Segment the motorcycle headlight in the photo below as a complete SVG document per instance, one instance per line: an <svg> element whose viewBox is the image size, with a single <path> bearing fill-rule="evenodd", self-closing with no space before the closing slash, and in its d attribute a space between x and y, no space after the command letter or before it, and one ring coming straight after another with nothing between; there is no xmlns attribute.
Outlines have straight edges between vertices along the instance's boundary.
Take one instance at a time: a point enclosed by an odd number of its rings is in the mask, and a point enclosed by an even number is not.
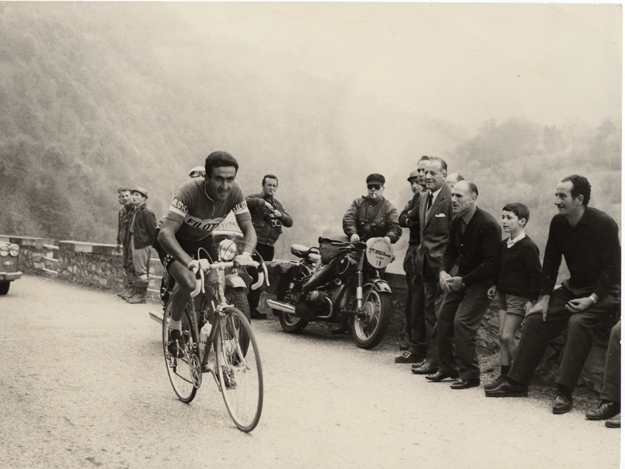
<svg viewBox="0 0 625 469"><path fill-rule="evenodd" d="M12 257L16 257L18 256L20 251L20 247L17 245L14 244L9 247L9 253Z"/></svg>
<svg viewBox="0 0 625 469"><path fill-rule="evenodd" d="M7 245L2 245L4 246L0 246L0 255L1 257L5 257L9 255L9 246Z"/></svg>
<svg viewBox="0 0 625 469"><path fill-rule="evenodd" d="M223 239L219 244L219 256L222 261L228 262L233 260L237 253L237 248L236 243L228 239Z"/></svg>

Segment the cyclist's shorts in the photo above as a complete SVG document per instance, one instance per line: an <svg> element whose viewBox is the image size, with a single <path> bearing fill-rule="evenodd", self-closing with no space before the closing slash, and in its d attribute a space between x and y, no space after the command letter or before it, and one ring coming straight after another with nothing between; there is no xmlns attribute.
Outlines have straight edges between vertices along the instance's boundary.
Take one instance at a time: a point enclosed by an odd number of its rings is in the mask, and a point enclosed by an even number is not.
<svg viewBox="0 0 625 469"><path fill-rule="evenodd" d="M201 251L200 258L207 258L212 262L216 262L218 259L218 250L217 246L214 242L212 236L208 236L208 237L198 242L188 242L177 240L183 250L194 259L198 259L198 251L200 247L205 251ZM157 230L153 246L157 252L160 260L165 269L169 272L169 268L176 260L168 253L165 250L158 241L158 236L159 230Z"/></svg>

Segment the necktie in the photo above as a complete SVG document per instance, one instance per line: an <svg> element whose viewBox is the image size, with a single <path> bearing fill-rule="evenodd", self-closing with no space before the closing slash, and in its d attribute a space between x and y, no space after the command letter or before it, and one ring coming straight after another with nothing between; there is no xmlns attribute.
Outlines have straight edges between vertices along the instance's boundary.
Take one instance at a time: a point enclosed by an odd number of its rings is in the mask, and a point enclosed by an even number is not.
<svg viewBox="0 0 625 469"><path fill-rule="evenodd" d="M433 199L433 194L430 192L428 196L426 208L427 211L429 211L432 205Z"/></svg>

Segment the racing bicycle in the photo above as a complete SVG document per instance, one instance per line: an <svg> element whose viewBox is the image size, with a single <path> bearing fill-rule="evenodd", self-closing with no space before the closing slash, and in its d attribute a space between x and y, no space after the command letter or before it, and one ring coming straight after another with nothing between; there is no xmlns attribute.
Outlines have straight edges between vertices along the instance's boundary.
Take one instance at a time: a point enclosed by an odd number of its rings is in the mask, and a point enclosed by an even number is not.
<svg viewBox="0 0 625 469"><path fill-rule="evenodd" d="M196 274L196 287L182 315L182 345L176 341L175 354L169 351L168 325L171 318L172 306L171 296L164 307L162 334L163 350L167 370L172 387L179 400L188 404L193 400L202 382L203 373L211 373L222 395L229 414L237 427L244 432L250 432L256 427L260 419L263 403L263 374L258 345L249 322L241 311L228 303L224 291L224 271L234 266L232 260L236 254L236 245L230 240L222 240L219 245L219 262L211 263L205 258L199 259L200 267ZM214 291L214 299L206 296L204 277L211 269L217 272L217 279L210 285ZM200 331L208 322L212 327L205 344L200 342ZM252 288L260 287L266 277L266 267L262 264L263 270L259 274L259 280ZM254 263L254 267L259 268L259 263Z"/></svg>

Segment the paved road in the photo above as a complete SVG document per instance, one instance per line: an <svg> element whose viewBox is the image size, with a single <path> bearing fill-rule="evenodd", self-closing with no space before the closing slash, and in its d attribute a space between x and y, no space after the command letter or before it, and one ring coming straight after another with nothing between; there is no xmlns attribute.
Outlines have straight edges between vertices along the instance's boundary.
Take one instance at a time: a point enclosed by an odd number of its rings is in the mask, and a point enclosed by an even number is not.
<svg viewBox="0 0 625 469"><path fill-rule="evenodd" d="M213 382L207 379L191 406L176 401L166 374L160 346L159 325L148 318L148 311L159 311L159 305L127 305L111 293L99 292L39 277L25 277L12 285L9 295L0 298L1 383L0 468L55 467L157 468L161 467L260 468L417 468L619 468L620 430L605 429L602 422L587 422L580 410L554 417L545 401L535 399L486 399L481 388L454 392L445 384L429 383L391 361L396 352L389 347L367 352L359 349L347 338L311 332L303 336L284 335L275 321L255 322L265 370L265 405L260 424L252 434L243 434L234 427Z"/></svg>

